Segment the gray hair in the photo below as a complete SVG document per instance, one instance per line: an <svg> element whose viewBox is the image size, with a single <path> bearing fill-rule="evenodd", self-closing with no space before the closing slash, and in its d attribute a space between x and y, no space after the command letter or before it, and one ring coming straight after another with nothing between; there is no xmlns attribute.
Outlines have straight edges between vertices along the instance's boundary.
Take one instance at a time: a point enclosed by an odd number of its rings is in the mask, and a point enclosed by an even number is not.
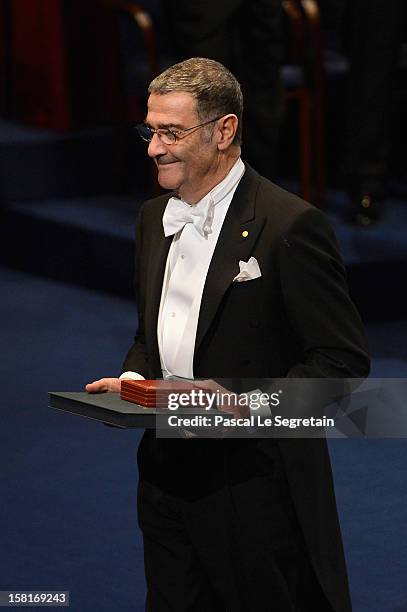
<svg viewBox="0 0 407 612"><path fill-rule="evenodd" d="M173 92L184 92L192 94L196 101L196 108L199 118L203 121L231 113L236 115L238 119L238 128L233 143L240 146L242 137L242 127L243 97L239 83L232 73L219 62L205 58L191 58L171 66L155 78L150 84L148 90L149 94L165 94Z"/></svg>

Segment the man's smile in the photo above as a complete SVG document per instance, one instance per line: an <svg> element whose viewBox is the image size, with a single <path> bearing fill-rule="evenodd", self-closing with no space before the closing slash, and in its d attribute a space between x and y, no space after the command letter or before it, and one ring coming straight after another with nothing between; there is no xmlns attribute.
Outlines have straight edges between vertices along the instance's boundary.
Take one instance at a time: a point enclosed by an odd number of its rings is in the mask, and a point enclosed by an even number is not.
<svg viewBox="0 0 407 612"><path fill-rule="evenodd" d="M172 164L179 163L179 160L165 161L160 160L156 160L157 167L158 166L167 166Z"/></svg>

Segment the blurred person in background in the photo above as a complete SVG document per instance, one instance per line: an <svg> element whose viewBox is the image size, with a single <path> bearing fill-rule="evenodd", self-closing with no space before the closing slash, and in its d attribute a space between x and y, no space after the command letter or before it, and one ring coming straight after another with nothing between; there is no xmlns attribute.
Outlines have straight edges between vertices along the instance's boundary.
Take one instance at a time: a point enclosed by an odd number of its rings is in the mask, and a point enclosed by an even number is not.
<svg viewBox="0 0 407 612"><path fill-rule="evenodd" d="M401 44L406 21L407 5L404 0L327 0L320 3L324 24L331 31L330 36L338 36L338 48L342 44L349 63L349 71L345 107L345 131L343 161L343 170L346 188L351 206L350 221L360 226L369 226L379 218L385 197L391 145L390 131L400 59Z"/></svg>
<svg viewBox="0 0 407 612"><path fill-rule="evenodd" d="M282 0L200 0L192 2L188 0L162 0L163 17L167 27L168 44L177 61L192 57L205 57L219 61L233 72L241 84L245 102L243 129L243 153L246 160L264 176L276 180L277 151L280 129L284 108L280 79L280 70L284 53Z"/></svg>
<svg viewBox="0 0 407 612"><path fill-rule="evenodd" d="M393 107L397 73L399 65L403 28L403 13L405 6L404 0L352 0L348 5L349 31L348 46L350 69L347 104L346 109L346 133L344 167L352 210L352 219L357 225L368 226L377 219L381 211L381 206L386 194L386 181L389 163L390 145L390 124Z"/></svg>

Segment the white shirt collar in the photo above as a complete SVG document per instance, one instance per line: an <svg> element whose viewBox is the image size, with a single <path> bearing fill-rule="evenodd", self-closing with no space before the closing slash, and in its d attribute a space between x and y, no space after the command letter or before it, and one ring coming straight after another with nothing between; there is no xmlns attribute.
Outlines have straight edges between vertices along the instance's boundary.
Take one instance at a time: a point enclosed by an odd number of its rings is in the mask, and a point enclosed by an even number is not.
<svg viewBox="0 0 407 612"><path fill-rule="evenodd" d="M194 205L191 205L180 197L181 200L190 206L204 207L209 200L214 205L218 204L236 185L239 182L245 171L245 166L240 157L239 157L224 179Z"/></svg>

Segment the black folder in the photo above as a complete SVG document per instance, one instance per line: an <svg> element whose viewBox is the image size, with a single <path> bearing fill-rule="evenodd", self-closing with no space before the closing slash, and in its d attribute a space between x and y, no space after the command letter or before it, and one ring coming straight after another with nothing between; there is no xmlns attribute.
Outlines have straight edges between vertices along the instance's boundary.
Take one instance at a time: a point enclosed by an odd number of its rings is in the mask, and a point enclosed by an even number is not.
<svg viewBox="0 0 407 612"><path fill-rule="evenodd" d="M49 403L50 407L91 419L99 421L109 425L124 428L154 428L155 424L156 414L161 411L154 408L146 408L120 399L120 395L116 393L111 393L89 394L85 392L49 392Z"/></svg>

